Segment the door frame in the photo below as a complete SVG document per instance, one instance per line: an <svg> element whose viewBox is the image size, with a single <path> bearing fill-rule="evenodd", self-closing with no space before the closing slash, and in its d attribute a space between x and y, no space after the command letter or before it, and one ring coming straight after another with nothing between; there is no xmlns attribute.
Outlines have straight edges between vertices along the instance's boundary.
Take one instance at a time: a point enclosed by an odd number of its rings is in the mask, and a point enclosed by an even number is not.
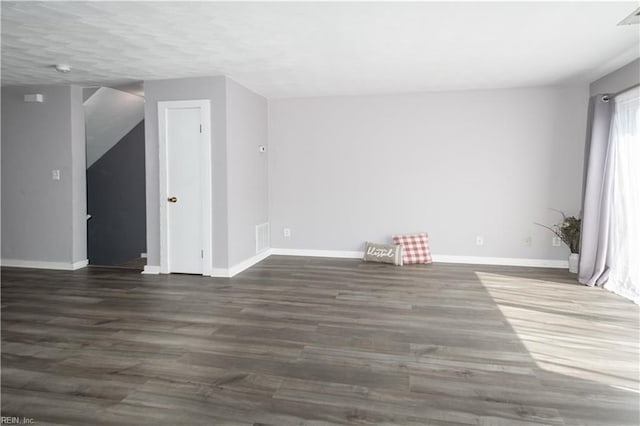
<svg viewBox="0 0 640 426"><path fill-rule="evenodd" d="M168 162L167 113L169 109L200 108L201 131L200 136L201 177L202 221L201 227L203 239L202 275L209 276L212 270L212 163L210 100L184 100L182 101L158 101L158 110L159 152L159 161L160 229L160 273L170 273L168 238L168 196Z"/></svg>

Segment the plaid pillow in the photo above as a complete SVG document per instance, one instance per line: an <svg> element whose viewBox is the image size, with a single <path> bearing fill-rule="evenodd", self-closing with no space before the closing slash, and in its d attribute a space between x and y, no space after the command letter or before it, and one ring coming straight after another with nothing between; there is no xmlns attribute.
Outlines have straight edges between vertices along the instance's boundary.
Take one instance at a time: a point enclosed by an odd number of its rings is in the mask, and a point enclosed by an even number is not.
<svg viewBox="0 0 640 426"><path fill-rule="evenodd" d="M428 233L419 233L421 234L405 235L401 235L393 236L392 238L395 244L399 244L403 246L403 264L421 264L432 263L432 259L428 243Z"/></svg>

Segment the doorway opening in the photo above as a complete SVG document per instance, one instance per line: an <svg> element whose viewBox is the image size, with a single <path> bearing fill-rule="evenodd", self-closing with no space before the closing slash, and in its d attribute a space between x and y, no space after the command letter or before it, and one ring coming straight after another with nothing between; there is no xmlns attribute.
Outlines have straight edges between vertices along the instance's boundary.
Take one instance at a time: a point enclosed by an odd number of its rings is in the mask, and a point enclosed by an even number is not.
<svg viewBox="0 0 640 426"><path fill-rule="evenodd" d="M125 86L85 88L83 94L86 132L87 234L87 252L89 265L127 268L143 270L146 260L146 215L144 107L143 86L141 82Z"/></svg>

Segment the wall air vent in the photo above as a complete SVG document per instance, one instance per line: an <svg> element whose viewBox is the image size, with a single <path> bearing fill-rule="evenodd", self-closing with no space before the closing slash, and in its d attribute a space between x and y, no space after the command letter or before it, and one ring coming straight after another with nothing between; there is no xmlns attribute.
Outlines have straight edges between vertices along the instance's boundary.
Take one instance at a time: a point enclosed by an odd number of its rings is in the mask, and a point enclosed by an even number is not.
<svg viewBox="0 0 640 426"><path fill-rule="evenodd" d="M256 253L262 252L268 249L270 245L269 240L269 223L264 223L256 226Z"/></svg>
<svg viewBox="0 0 640 426"><path fill-rule="evenodd" d="M631 14L621 21L618 25L629 25L640 24L640 8L634 10Z"/></svg>

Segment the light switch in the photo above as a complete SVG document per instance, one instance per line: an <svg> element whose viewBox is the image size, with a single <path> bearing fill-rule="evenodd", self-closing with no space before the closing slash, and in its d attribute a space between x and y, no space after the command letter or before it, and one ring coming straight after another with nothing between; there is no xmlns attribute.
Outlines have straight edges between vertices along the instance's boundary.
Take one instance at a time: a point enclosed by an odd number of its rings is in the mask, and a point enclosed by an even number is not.
<svg viewBox="0 0 640 426"><path fill-rule="evenodd" d="M51 171L52 180L60 180L60 171L59 169L55 169Z"/></svg>
<svg viewBox="0 0 640 426"><path fill-rule="evenodd" d="M24 102L33 102L42 103L43 101L43 95L41 94L25 94L24 97Z"/></svg>

